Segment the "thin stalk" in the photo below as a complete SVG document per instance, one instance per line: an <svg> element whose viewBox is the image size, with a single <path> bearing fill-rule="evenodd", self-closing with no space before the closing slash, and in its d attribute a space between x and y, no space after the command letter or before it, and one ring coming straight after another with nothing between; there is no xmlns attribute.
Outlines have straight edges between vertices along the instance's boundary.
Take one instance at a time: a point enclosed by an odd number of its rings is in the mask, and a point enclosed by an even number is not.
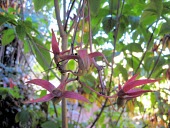
<svg viewBox="0 0 170 128"><path fill-rule="evenodd" d="M167 38L162 42L162 47L160 52L154 65L154 66L151 71L148 77L149 78L150 78L156 67L158 63L163 50L163 45L168 41L169 37L165 37Z"/></svg>
<svg viewBox="0 0 170 128"><path fill-rule="evenodd" d="M137 68L136 67L135 74L136 74L139 69L141 64L142 64L143 59L144 59L147 52L150 44L152 40L154 32L155 32L156 28L158 22L157 21L154 29L147 43L146 51L144 52L140 61Z"/></svg>
<svg viewBox="0 0 170 128"><path fill-rule="evenodd" d="M82 111L82 107L81 105L80 109L77 121L76 128L78 127L78 125L80 117Z"/></svg>
<svg viewBox="0 0 170 128"><path fill-rule="evenodd" d="M58 119L58 115L56 107L54 102L52 101L54 109L55 114Z"/></svg>
<svg viewBox="0 0 170 128"><path fill-rule="evenodd" d="M106 104L108 100L108 98L107 98L104 103L104 104L101 109L98 115L97 115L95 119L90 127L90 128L94 128L93 127L97 121L98 121L104 110Z"/></svg>
<svg viewBox="0 0 170 128"><path fill-rule="evenodd" d="M119 116L117 121L116 121L115 125L116 127L124 111L125 105L122 109L122 110ZM126 101L126 103L127 103L127 102Z"/></svg>
<svg viewBox="0 0 170 128"><path fill-rule="evenodd" d="M71 6L68 12L67 17L65 21L66 21L64 24L64 30L67 31L67 26L70 14L75 2L75 0L73 0L73 3L72 1Z"/></svg>
<svg viewBox="0 0 170 128"><path fill-rule="evenodd" d="M88 8L88 12L89 24L89 35L90 49L91 54L93 52L92 49L92 35L91 24L91 20L90 9L90 5L88 0L87 1Z"/></svg>
<svg viewBox="0 0 170 128"><path fill-rule="evenodd" d="M71 54L74 54L74 51L73 53L74 49L74 45L77 32L79 21L80 23L80 16L82 15L78 15L75 20L73 24L75 24L75 27L73 36L71 46ZM82 8L81 6L81 2L83 1L80 1L78 9L78 12L80 12L82 11L84 5L82 3ZM78 18L78 23L77 21ZM79 13L79 14L80 14L81 13Z"/></svg>

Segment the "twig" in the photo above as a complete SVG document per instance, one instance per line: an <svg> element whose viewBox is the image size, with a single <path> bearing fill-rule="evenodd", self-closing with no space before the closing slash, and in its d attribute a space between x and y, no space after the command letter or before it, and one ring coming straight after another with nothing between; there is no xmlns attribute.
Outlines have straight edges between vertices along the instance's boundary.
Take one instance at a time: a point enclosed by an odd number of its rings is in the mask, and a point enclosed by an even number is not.
<svg viewBox="0 0 170 128"><path fill-rule="evenodd" d="M106 98L106 99L103 106L102 107L99 113L96 117L91 126L90 127L90 128L94 128L93 127L95 124L99 119L104 110L106 104L108 100L108 98Z"/></svg>
<svg viewBox="0 0 170 128"><path fill-rule="evenodd" d="M156 67L159 61L161 54L163 50L163 45L168 41L169 37L165 37L167 38L162 42L162 48L158 56L153 68L152 69L148 77L149 78L150 78Z"/></svg>
<svg viewBox="0 0 170 128"><path fill-rule="evenodd" d="M90 48L90 52L94 52L92 50L92 35L91 24L91 20L90 9L90 5L88 0L87 1L88 8L88 12L89 24L89 38Z"/></svg>
<svg viewBox="0 0 170 128"><path fill-rule="evenodd" d="M64 24L64 31L67 31L67 27L68 21L70 14L75 2L75 0L73 0L73 3L72 1L71 6L69 10L68 11L66 22Z"/></svg>
<svg viewBox="0 0 170 128"><path fill-rule="evenodd" d="M81 105L80 109L77 121L76 128L78 127L78 125L80 117L82 111L82 107Z"/></svg>
<svg viewBox="0 0 170 128"><path fill-rule="evenodd" d="M75 37L76 38L77 30L78 29L78 24L79 24L80 18L78 19L78 22L77 22L77 18L81 15L79 15L75 18L75 20L73 24L75 24L76 25L74 30L73 39L72 39L72 43L71 43L71 54L74 54L73 50L74 50ZM81 1L78 8L78 10L80 10L79 12L81 12L82 8L83 8L83 4L81 8ZM76 24L75 23L76 23ZM71 30L71 29L70 29Z"/></svg>
<svg viewBox="0 0 170 128"><path fill-rule="evenodd" d="M154 29L147 43L146 51L143 53L140 61L137 68L136 67L135 74L136 74L139 69L141 64L142 64L143 59L144 59L147 52L150 44L152 40L154 32L155 32L158 21L157 21Z"/></svg>
<svg viewBox="0 0 170 128"><path fill-rule="evenodd" d="M115 125L116 127L124 111L125 106L122 108L122 110L119 116L117 121L116 121ZM126 103L127 103L126 101L125 105Z"/></svg>

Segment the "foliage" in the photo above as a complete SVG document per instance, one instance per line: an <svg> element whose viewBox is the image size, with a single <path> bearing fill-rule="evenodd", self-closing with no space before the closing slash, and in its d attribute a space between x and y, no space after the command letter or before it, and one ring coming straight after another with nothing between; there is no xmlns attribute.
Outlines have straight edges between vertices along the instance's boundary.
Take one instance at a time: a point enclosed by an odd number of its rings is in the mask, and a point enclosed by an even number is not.
<svg viewBox="0 0 170 128"><path fill-rule="evenodd" d="M10 49L7 47L16 47L13 42L16 40L22 42L22 47L25 55L29 54L29 57L33 55L39 65L32 64L36 72L46 71L39 76L46 81L55 80L55 85L61 85L63 78L67 76L72 81L65 85L66 89L61 93L74 91L79 95L84 97L89 100L92 104L84 103L74 100L81 98L68 99L67 104L69 119L68 123L69 127L128 127L168 127L170 124L170 112L168 99L170 95L169 85L170 75L170 58L169 54L170 46L170 22L169 17L170 7L169 9L170 2L165 0L164 1L158 0L143 1L139 0L135 1L129 0L92 0L64 1L32 0L27 0L19 6L13 6L9 7L5 4L1 2L0 23L1 49ZM15 122L28 127L60 127L63 121L61 109L64 109L59 102L57 105L50 101L41 103L27 104L19 106L22 110L15 113ZM8 88L10 77L16 84L15 77L19 82L20 78L9 74L12 74L11 68L7 67L11 65L7 61L5 53L2 61L1 68L2 74L0 71L2 86L0 89L1 95L7 92L14 98L21 98L26 97L25 100L35 98L29 94L21 95L17 95L23 91L17 87L20 85L17 83L13 90ZM82 119L85 112L93 109L93 107L98 109L95 112L93 111L90 119ZM133 92L133 87L156 81L151 79L155 79L159 81L149 85L144 85L140 88L135 89L139 93ZM47 95L47 91L41 89L37 91L37 98ZM137 76L133 74L138 74L138 76L147 78L141 83L137 83L141 80L135 80ZM117 103L121 98L128 100L123 106ZM136 96L145 92L149 92L150 90L154 91L136 98ZM49 29L52 25L56 25L52 21L57 22L57 26L53 28L53 32ZM39 83L30 82L44 87L44 84L40 85ZM55 20L52 13L56 14L56 20ZM74 113L79 113L76 119ZM133 84L128 87L128 83ZM121 89L119 85L124 85ZM118 94L118 98L113 96ZM28 17L31 11L32 15ZM129 100L126 96L130 96ZM21 74L25 72L24 69ZM18 77L19 72L16 73Z"/></svg>

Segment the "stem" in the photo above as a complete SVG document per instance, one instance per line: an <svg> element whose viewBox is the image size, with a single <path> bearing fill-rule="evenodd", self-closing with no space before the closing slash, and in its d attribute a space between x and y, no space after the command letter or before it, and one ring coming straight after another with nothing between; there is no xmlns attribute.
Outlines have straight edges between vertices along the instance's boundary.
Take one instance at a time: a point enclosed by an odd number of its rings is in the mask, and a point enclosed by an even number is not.
<svg viewBox="0 0 170 128"><path fill-rule="evenodd" d="M61 20L60 14L59 1L58 0L54 0L54 4L56 17L58 25L61 38L63 38L63 37L65 34L64 28L63 28Z"/></svg>
<svg viewBox="0 0 170 128"><path fill-rule="evenodd" d="M55 12L58 25L61 38L62 38L62 51L68 50L67 49L68 44L67 40L68 42L68 37L65 31L64 32L64 28L61 21L60 13L59 2L58 0L54 0ZM67 112L67 108L66 99L64 98L62 98L62 128L68 128ZM61 81L67 76L63 75L61 77ZM64 70L66 66L65 67L64 62L62 64ZM65 23L65 17L63 22ZM67 11L65 10L64 10L65 13ZM62 7L64 8L66 9L66 7ZM64 3L63 6L65 5L66 6Z"/></svg>
<svg viewBox="0 0 170 128"><path fill-rule="evenodd" d="M67 116L67 112L66 99L64 98L62 98L62 128L68 128L68 121Z"/></svg>

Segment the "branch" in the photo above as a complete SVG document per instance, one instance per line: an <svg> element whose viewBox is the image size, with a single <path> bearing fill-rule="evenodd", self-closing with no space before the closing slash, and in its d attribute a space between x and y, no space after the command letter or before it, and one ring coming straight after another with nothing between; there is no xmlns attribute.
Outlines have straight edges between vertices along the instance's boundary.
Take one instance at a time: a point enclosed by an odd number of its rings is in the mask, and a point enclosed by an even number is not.
<svg viewBox="0 0 170 128"><path fill-rule="evenodd" d="M61 20L60 14L59 1L58 0L54 0L54 4L56 17L59 29L60 33L60 35L62 38L65 34L65 33Z"/></svg>
<svg viewBox="0 0 170 128"><path fill-rule="evenodd" d="M92 52L92 35L91 24L91 20L90 9L90 5L88 0L87 1L88 8L88 12L89 24L89 38L90 48L90 52Z"/></svg>
<svg viewBox="0 0 170 128"><path fill-rule="evenodd" d="M135 75L137 73L138 69L139 69L141 64L142 64L143 59L144 59L147 52L150 44L152 40L154 32L155 32L158 21L157 21L154 29L147 43L147 47L145 52L143 54L138 66L135 71Z"/></svg>
<svg viewBox="0 0 170 128"><path fill-rule="evenodd" d="M101 109L99 113L96 117L96 118L90 127L90 128L94 128L93 127L95 124L99 119L102 114L102 113L104 110L106 104L108 100L108 98L107 98L104 103L104 104Z"/></svg>
<svg viewBox="0 0 170 128"><path fill-rule="evenodd" d="M163 48L165 44L169 39L169 37L165 37L165 39L162 43L162 48L159 54L159 56L158 56L153 68L152 69L148 77L149 78L150 78L156 67L158 63L163 50Z"/></svg>

